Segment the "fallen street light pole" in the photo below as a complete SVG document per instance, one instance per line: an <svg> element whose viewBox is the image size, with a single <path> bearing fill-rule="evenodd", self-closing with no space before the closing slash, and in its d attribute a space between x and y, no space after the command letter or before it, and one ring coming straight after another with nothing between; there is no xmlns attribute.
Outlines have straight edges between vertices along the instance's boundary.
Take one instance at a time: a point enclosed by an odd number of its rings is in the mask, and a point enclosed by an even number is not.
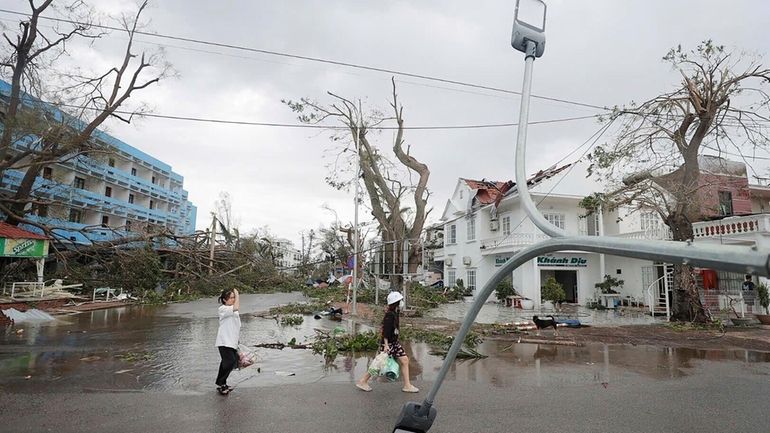
<svg viewBox="0 0 770 433"><path fill-rule="evenodd" d="M555 237L532 246L518 252L490 278L478 294L475 301L468 312L446 356L435 382L422 403L409 402L404 405L393 432L428 432L437 414L433 402L471 327L480 310L499 282L517 268L532 259L546 253L568 250L609 254L625 257L685 264L740 273L770 276L770 249L744 246L710 245L697 245L690 242L658 241L648 241L591 236Z"/></svg>
<svg viewBox="0 0 770 433"><path fill-rule="evenodd" d="M535 225L552 239L533 245L518 252L500 268L481 289L466 316L445 358L436 380L422 403L409 402L404 405L393 432L427 432L431 427L437 415L433 402L471 327L483 305L501 280L523 264L545 253L567 250L598 253L646 260L685 264L740 273L770 276L770 249L744 246L710 245L696 245L691 242L659 241L626 239L600 236L566 236L565 232L551 224L540 214L527 189L525 163L526 139L533 60L543 54L545 42L545 3L541 0L517 0L511 44L516 49L525 53L525 74L523 83L516 151L516 184L521 205ZM535 6L540 13L535 19L528 22L520 19L520 15L532 17L525 8L520 11L522 1L528 6Z"/></svg>

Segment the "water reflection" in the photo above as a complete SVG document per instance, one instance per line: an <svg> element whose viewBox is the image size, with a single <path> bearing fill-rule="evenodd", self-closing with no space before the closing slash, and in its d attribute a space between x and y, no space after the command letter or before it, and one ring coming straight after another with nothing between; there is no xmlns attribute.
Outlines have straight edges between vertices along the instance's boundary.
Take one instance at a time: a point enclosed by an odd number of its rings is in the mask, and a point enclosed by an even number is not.
<svg viewBox="0 0 770 433"><path fill-rule="evenodd" d="M157 390L181 393L212 391L219 359L213 344L218 326L213 299L195 305L173 306L181 314L169 314L169 307L134 306L61 317L52 323L4 328L0 349L0 386L9 391L40 392L55 390ZM477 349L490 357L478 360L459 360L452 365L446 380L485 382L497 387L524 386L553 387L620 382L639 377L668 380L690 374L704 363L717 362L749 363L756 367L757 374L768 374L770 370L770 354L743 350L711 350L592 344L580 347L524 344L487 340ZM351 383L363 374L374 353L341 354L331 365L309 350L287 349L281 350L259 349L261 374L254 367L234 372L231 380L239 386L249 387L322 381ZM363 324L350 321L336 322L306 316L302 326L282 327L274 320L243 313L241 341L247 344L312 340L315 328L330 330L342 325L349 332L363 332L372 328ZM425 344L403 344L410 359L410 372L417 382L434 380L442 364L442 358L430 354L431 348ZM261 300L252 298L252 304L257 306Z"/></svg>
<svg viewBox="0 0 770 433"><path fill-rule="evenodd" d="M578 319L583 325L600 326L612 326L650 324L661 322L662 318L655 318L638 309L594 310L577 305L565 305L560 312L539 309L533 310L524 310L505 306L498 303L488 302L483 305L474 322L487 324L498 323L509 323L519 321L530 320L533 315L556 315L566 319ZM443 304L427 313L429 317L445 318L456 321L462 321L473 303L469 299L462 302Z"/></svg>

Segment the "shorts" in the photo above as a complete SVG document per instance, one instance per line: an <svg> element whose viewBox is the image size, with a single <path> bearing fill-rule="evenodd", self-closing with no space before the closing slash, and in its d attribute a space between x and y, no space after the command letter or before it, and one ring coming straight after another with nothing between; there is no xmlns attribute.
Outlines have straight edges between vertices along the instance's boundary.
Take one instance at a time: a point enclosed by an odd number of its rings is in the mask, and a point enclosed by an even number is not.
<svg viewBox="0 0 770 433"><path fill-rule="evenodd" d="M389 348L388 355L396 359L401 357L406 356L405 350L400 343L397 342L389 344ZM384 342L380 346L380 351L384 351Z"/></svg>

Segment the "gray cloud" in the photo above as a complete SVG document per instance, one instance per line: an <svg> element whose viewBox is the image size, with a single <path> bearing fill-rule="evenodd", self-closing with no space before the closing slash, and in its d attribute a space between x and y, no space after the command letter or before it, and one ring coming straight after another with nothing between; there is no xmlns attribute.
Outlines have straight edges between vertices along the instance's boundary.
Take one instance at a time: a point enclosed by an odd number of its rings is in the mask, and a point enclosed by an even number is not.
<svg viewBox="0 0 770 433"><path fill-rule="evenodd" d="M509 46L514 1L390 1L220 1L163 0L149 9L152 30L161 33L394 69L517 90L521 87L524 57ZM538 94L602 105L614 105L647 98L676 84L679 76L660 60L667 49L679 43L690 48L704 38L766 54L770 44L764 34L770 23L770 7L763 1L701 2L563 0L548 2L547 47L545 55L535 63L533 91ZM327 135L307 130L188 123L147 118L136 125L110 124L110 131L123 140L171 164L183 177L191 198L199 208L199 227L203 227L219 191L230 191L243 231L267 225L278 235L298 240L297 232L334 220L330 213L321 209L323 202L335 208L343 221L353 220L352 194L333 190L323 183ZM167 81L137 96L151 104L157 113L250 121L293 122L295 117L279 100L305 96L324 101L328 90L352 98L364 98L369 105L387 110L391 76L385 74L180 42L162 41L181 78ZM433 215L438 217L459 176L502 180L513 178L515 128L451 131L408 131L406 138L414 154L430 166ZM473 124L516 122L519 100L516 96L396 76L408 125ZM552 165L600 127L594 120L530 126L529 172ZM533 99L530 120L591 115L592 109ZM116 44L105 43L93 46L96 58L106 50ZM25 1L15 0L6 7L25 11ZM390 146L391 133L378 136L382 147ZM98 2L106 10L115 10L121 2Z"/></svg>

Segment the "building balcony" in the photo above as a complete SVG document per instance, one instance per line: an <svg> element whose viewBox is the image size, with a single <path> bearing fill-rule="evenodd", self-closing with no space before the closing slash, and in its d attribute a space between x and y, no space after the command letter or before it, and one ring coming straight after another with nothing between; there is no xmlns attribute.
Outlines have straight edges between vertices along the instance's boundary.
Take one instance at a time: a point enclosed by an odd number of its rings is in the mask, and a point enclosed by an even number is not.
<svg viewBox="0 0 770 433"><path fill-rule="evenodd" d="M433 258L434 262L437 261L443 261L445 257L445 252L444 248L439 248L432 250L433 252Z"/></svg>
<svg viewBox="0 0 770 433"><path fill-rule="evenodd" d="M549 239L551 237L543 233L539 232L537 233L512 233L508 235L503 235L491 238L484 239L480 241L480 248L483 255L506 253L513 252L527 246Z"/></svg>
<svg viewBox="0 0 770 433"><path fill-rule="evenodd" d="M695 240L699 239L716 238L728 236L737 239L744 238L748 239L760 234L770 235L770 214L758 214L756 215L729 217L720 220L703 222L698 222L693 224L693 236Z"/></svg>
<svg viewBox="0 0 770 433"><path fill-rule="evenodd" d="M643 230L610 235L608 236L612 237L628 239L649 240L672 240L672 235L670 229L664 225L659 225Z"/></svg>

